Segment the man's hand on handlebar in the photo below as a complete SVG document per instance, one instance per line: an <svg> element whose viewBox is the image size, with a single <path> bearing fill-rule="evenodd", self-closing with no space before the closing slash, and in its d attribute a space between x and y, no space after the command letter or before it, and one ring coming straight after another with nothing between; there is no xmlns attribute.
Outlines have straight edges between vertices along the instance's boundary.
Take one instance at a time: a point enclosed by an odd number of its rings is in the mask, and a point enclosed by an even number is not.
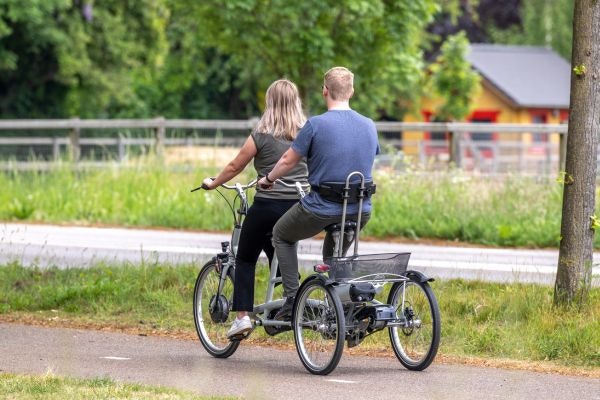
<svg viewBox="0 0 600 400"><path fill-rule="evenodd" d="M271 189L274 183L267 180L266 177L262 177L257 183L257 184L260 188L264 190L268 190Z"/></svg>

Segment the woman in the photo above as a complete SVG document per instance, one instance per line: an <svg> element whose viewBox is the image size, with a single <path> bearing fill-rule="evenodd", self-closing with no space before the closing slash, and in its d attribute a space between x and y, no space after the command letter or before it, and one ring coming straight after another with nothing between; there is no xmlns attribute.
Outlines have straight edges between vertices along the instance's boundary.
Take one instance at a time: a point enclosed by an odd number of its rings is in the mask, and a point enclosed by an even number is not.
<svg viewBox="0 0 600 400"><path fill-rule="evenodd" d="M214 180L206 178L203 182L209 190L216 188L239 174L252 159L259 179L269 173L284 152L288 150L298 131L304 124L306 120L302 110L301 102L297 88L293 82L282 78L272 83L266 92L266 108L256 128L251 134L237 155L221 172ZM251 331L253 327L248 314L253 310L255 267L260 253L263 249L271 262L274 250L271 243L271 231L278 219L293 205L298 201L298 195L295 189L286 187L275 183L272 190L262 190L258 186L253 204L249 209L242 228L236 259L236 269L232 310L237 312L237 316L228 332L228 338ZM283 180L307 183L307 165L302 160Z"/></svg>

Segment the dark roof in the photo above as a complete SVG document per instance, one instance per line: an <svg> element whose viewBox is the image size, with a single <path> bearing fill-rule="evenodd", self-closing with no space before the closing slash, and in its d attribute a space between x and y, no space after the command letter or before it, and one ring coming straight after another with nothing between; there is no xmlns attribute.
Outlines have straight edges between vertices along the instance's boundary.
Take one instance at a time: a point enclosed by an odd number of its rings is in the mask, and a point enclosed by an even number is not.
<svg viewBox="0 0 600 400"><path fill-rule="evenodd" d="M486 44L471 44L470 53L467 58L479 73L514 104L521 107L540 108L556 108L565 109L569 107L570 89L570 64L552 50L541 47L494 45Z"/></svg>

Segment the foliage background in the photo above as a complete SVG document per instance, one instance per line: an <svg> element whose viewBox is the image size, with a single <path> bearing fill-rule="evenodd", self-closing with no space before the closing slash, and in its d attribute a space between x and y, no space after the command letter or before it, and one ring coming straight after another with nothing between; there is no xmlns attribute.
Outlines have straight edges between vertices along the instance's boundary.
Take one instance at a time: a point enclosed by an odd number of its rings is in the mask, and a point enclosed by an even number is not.
<svg viewBox="0 0 600 400"><path fill-rule="evenodd" d="M377 119L399 120L421 94L425 84L424 67L436 58L445 39L463 30L470 42L512 43L551 46L566 58L570 56L572 1L510 0L500 2L489 0L428 0L406 1L367 0L309 0L298 2L279 0L135 0L0 0L0 118L118 117L219 118L246 118L260 114L265 89L271 81L284 76L296 81L300 88L308 114L319 112L322 107L319 95L322 74L333 65L347 65L357 74L355 109Z"/></svg>

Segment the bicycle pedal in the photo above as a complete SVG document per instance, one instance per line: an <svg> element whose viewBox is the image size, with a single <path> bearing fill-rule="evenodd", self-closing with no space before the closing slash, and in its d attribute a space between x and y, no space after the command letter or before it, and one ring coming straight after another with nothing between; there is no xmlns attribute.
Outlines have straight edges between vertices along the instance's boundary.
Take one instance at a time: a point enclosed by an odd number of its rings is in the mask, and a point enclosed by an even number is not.
<svg viewBox="0 0 600 400"><path fill-rule="evenodd" d="M248 332L243 332L232 336L228 339L231 341L240 341L245 339L250 335L251 331L246 331Z"/></svg>

